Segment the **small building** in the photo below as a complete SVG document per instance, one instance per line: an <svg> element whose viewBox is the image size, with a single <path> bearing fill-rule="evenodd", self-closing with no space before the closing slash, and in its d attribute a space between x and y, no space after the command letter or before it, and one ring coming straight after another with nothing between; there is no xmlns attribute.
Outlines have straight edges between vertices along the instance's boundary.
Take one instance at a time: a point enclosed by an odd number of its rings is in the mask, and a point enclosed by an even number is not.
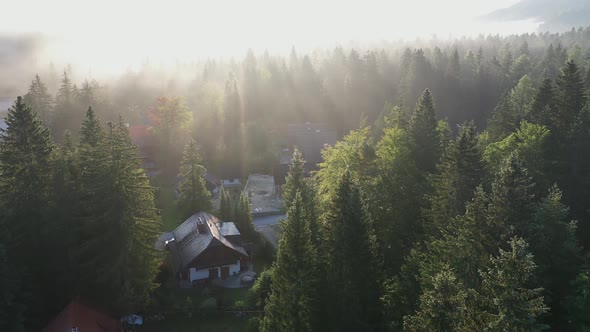
<svg viewBox="0 0 590 332"><path fill-rule="evenodd" d="M44 332L123 332L122 326L119 320L112 317L111 316L77 300L73 300L41 331Z"/></svg>
<svg viewBox="0 0 590 332"><path fill-rule="evenodd" d="M242 186L240 180L236 178L231 178L233 179L224 179L222 182L222 188L227 192L233 197L239 197L242 190Z"/></svg>
<svg viewBox="0 0 590 332"><path fill-rule="evenodd" d="M172 232L163 234L157 242L156 247L170 250L170 258L175 275L181 284L189 282L191 284L199 283L219 278L224 279L230 276L239 274L242 270L247 268L249 256L242 245L241 236L233 222L223 222L209 213L201 212L191 216Z"/></svg>

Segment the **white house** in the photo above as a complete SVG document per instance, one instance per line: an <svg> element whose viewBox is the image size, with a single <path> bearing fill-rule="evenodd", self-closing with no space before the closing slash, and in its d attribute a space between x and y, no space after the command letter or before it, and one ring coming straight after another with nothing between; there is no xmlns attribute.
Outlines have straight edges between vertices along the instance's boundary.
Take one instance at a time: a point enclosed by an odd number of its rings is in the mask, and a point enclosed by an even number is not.
<svg viewBox="0 0 590 332"><path fill-rule="evenodd" d="M180 281L196 283L219 278L223 279L238 273L244 268L249 256L241 244L241 236L234 224L230 222L223 222L209 213L201 212L190 217L172 232L163 234L158 241L157 247L168 249L175 274Z"/></svg>

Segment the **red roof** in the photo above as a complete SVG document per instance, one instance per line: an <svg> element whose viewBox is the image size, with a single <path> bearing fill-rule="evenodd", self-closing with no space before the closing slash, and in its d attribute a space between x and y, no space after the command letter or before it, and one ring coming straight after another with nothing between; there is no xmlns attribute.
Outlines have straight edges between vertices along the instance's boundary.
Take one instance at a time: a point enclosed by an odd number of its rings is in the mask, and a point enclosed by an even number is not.
<svg viewBox="0 0 590 332"><path fill-rule="evenodd" d="M58 314L56 318L45 327L41 332L70 332L74 331L85 332L118 332L122 331L120 321L102 312L96 310L84 304L77 300L73 300Z"/></svg>

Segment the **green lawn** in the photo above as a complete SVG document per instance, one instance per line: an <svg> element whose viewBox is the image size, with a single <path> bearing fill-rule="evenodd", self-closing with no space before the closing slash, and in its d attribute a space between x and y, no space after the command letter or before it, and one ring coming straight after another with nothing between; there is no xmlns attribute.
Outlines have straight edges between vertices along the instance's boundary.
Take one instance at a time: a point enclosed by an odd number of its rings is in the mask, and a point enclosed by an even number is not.
<svg viewBox="0 0 590 332"><path fill-rule="evenodd" d="M165 294L167 299L162 305L162 310L168 312L165 319L161 321L151 321L147 320L144 325L137 332L166 331L176 331L180 332L187 331L225 331L229 332L238 331L243 331L247 323L247 318L237 318L234 313L217 311L217 305L225 307L231 307L239 305L243 305L248 293L248 288L228 289L213 287L206 288L182 289L177 288L165 289L159 290ZM205 312L189 314L191 307L197 310L205 310Z"/></svg>
<svg viewBox="0 0 590 332"><path fill-rule="evenodd" d="M234 289L230 288L208 287L204 289L199 288L187 289L183 289L177 288L166 290L173 297L172 301L176 303L182 304L186 303L188 297L194 306L201 306L205 302L209 301L212 298L216 299L217 304L221 306L235 306L237 301L244 301L248 293L249 288L236 288Z"/></svg>

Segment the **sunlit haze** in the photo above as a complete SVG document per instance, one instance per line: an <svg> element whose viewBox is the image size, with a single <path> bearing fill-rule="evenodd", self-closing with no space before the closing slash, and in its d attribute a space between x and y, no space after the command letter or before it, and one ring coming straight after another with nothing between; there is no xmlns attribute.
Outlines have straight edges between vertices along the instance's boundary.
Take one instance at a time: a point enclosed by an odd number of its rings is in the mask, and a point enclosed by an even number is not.
<svg viewBox="0 0 590 332"><path fill-rule="evenodd" d="M286 53L293 46L303 51L322 46L330 46L351 41L368 43L389 40L437 37L442 38L481 34L504 34L534 31L538 23L532 21L501 23L482 22L478 17L494 10L515 4L517 0L484 1L456 0L445 1L423 0L314 1L310 0L292 1L250 0L186 1L180 0L158 1L69 1L65 0L47 1L22 0L3 4L4 17L0 33L13 35L17 34L40 33L49 38L45 51L48 58L59 58L66 62L88 66L92 72L117 72L146 61L168 63L210 57L243 55L248 48L257 52ZM28 20L22 20L22 12L27 14Z"/></svg>

